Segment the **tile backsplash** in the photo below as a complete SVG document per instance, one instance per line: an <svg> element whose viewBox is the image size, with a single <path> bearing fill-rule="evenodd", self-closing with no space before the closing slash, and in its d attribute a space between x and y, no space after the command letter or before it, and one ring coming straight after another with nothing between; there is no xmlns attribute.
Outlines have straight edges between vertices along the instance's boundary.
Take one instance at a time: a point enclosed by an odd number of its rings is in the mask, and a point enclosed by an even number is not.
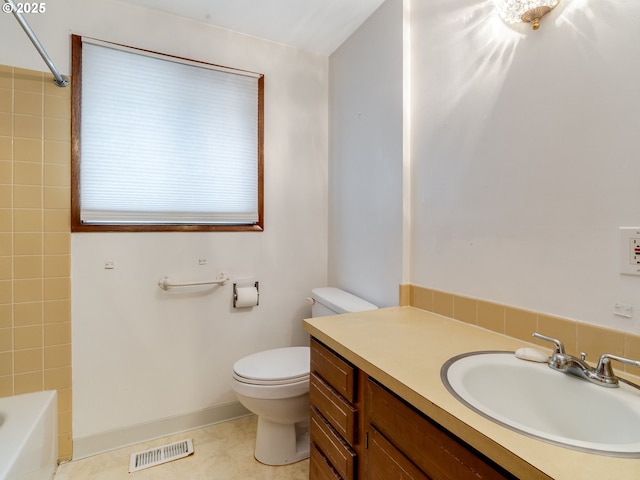
<svg viewBox="0 0 640 480"><path fill-rule="evenodd" d="M552 346L548 343L531 337L533 331L562 340L568 352L576 355L580 352L588 353L587 360L593 363L597 362L601 354L608 353L640 360L640 336L633 334L533 311L427 288L415 285L406 284L400 286L400 305L409 305L446 316L512 337L537 344L548 349ZM630 374L640 376L640 368L614 363L614 369L623 369Z"/></svg>
<svg viewBox="0 0 640 480"><path fill-rule="evenodd" d="M58 389L58 411L59 457L65 459L71 458L71 294L70 271L70 87L60 88L53 83L50 74L0 65L0 397L51 389Z"/></svg>

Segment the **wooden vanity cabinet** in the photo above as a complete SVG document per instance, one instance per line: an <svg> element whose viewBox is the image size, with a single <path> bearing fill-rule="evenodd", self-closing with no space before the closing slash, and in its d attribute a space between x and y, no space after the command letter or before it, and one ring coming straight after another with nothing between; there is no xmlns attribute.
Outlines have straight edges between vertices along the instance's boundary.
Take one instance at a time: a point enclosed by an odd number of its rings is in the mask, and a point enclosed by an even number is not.
<svg viewBox="0 0 640 480"><path fill-rule="evenodd" d="M512 480L516 478L480 454L334 352L313 338L311 342L310 419L311 452L310 459L310 480L500 480Z"/></svg>
<svg viewBox="0 0 640 480"><path fill-rule="evenodd" d="M313 338L311 344L310 389L310 402L311 406L310 419L311 454L310 469L310 480L354 480L358 478L358 452L360 448L358 431L358 398L358 370L351 364Z"/></svg>

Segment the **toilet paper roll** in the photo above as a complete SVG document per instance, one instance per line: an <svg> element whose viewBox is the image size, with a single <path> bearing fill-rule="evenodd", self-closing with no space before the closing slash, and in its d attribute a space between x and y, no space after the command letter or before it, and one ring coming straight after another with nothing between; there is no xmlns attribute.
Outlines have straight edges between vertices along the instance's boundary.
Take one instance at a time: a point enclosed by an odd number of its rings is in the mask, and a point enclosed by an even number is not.
<svg viewBox="0 0 640 480"><path fill-rule="evenodd" d="M235 308L252 307L258 305L258 288L251 286L253 287L238 287L236 290L236 295Z"/></svg>

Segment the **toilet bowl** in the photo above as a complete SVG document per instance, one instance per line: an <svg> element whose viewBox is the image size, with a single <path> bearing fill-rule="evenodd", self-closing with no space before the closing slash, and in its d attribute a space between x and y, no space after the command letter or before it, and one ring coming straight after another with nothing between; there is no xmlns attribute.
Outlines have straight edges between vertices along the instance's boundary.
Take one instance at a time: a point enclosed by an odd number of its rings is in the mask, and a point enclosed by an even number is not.
<svg viewBox="0 0 640 480"><path fill-rule="evenodd" d="M255 459L269 465L286 465L309 457L308 421L309 415L309 347L287 347L259 352L245 357L234 364L232 386L239 401L250 411L258 415L258 423L255 450Z"/></svg>
<svg viewBox="0 0 640 480"><path fill-rule="evenodd" d="M309 396L310 350L308 346L276 348L252 354L238 360L233 366L232 387L240 403L250 411L258 416L255 450L254 455L257 460L268 465L285 465L299 461L309 457ZM319 316L375 309L374 305L339 289L328 287L312 290L312 316Z"/></svg>

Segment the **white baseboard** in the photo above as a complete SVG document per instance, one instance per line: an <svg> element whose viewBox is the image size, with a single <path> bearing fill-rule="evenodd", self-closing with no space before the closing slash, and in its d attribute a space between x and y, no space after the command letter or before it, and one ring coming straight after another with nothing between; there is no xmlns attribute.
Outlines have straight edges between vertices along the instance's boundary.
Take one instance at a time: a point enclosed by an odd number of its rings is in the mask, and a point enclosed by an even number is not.
<svg viewBox="0 0 640 480"><path fill-rule="evenodd" d="M233 402L212 407L199 411L183 415L161 419L156 421L144 423L109 431L85 437L73 438L73 461L109 451L159 438L246 416L252 414L238 402Z"/></svg>

